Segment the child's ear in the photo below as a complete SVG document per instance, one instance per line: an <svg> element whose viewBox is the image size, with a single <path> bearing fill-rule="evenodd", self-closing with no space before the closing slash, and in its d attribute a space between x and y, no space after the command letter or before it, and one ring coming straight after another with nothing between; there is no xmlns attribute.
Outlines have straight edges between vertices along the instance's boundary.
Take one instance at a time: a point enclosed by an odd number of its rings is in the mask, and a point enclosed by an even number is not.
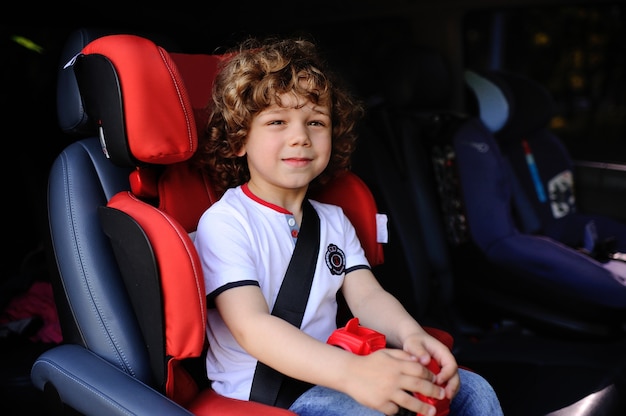
<svg viewBox="0 0 626 416"><path fill-rule="evenodd" d="M246 152L246 149L244 144L236 153L236 156L241 157L245 156Z"/></svg>

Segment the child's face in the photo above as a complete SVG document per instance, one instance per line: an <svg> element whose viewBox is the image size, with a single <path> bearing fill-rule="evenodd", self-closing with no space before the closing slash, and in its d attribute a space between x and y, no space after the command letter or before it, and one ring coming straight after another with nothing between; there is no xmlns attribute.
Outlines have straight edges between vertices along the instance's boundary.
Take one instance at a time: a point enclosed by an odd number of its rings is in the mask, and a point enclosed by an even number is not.
<svg viewBox="0 0 626 416"><path fill-rule="evenodd" d="M309 101L291 94L280 95L281 105L274 104L262 111L253 118L245 144L239 156L246 154L250 173L250 181L257 190L265 190L273 193L277 191L305 190L309 183L323 171L329 162L332 143L331 137L332 133L330 110L327 106L314 105Z"/></svg>

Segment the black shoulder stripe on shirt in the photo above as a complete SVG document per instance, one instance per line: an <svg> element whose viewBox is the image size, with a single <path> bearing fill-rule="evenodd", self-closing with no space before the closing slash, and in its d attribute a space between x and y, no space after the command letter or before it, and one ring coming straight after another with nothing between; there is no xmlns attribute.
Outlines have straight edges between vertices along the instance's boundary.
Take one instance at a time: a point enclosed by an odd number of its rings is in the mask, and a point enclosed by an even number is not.
<svg viewBox="0 0 626 416"><path fill-rule="evenodd" d="M214 301L217 296L227 290L235 287L248 286L248 285L259 286L259 282L254 280L240 280L242 281L231 282L224 285L218 288L206 296L207 306L209 308L215 308L215 303Z"/></svg>

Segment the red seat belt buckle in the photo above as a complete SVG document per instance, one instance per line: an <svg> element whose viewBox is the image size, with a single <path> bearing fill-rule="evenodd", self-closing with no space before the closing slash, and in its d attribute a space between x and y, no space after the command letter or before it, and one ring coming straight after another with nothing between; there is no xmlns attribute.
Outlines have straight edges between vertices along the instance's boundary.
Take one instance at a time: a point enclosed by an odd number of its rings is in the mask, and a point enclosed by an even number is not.
<svg viewBox="0 0 626 416"><path fill-rule="evenodd" d="M340 347L345 350L352 352L358 355L367 355L375 351L386 347L386 342L385 335L378 332L372 329L360 326L358 318L356 317L349 320L345 327L336 329L329 337L327 341L328 344ZM437 409L436 416L447 416L449 413L449 399L438 400L433 398L424 396L419 393L414 393L415 397L424 402L434 405ZM436 374L440 371L440 367L436 361L431 360L428 366L429 370ZM402 409L400 414L405 416L406 410ZM420 413L416 416L422 416Z"/></svg>

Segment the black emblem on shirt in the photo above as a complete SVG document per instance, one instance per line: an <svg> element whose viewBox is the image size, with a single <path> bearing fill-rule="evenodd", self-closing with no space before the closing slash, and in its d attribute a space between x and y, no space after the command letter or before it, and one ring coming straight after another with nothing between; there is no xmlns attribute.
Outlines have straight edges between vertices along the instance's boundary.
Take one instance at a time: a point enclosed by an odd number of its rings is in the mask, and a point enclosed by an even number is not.
<svg viewBox="0 0 626 416"><path fill-rule="evenodd" d="M333 275L339 275L344 273L346 261L344 252L337 246L333 244L329 244L326 251L325 256L326 264L330 270Z"/></svg>

